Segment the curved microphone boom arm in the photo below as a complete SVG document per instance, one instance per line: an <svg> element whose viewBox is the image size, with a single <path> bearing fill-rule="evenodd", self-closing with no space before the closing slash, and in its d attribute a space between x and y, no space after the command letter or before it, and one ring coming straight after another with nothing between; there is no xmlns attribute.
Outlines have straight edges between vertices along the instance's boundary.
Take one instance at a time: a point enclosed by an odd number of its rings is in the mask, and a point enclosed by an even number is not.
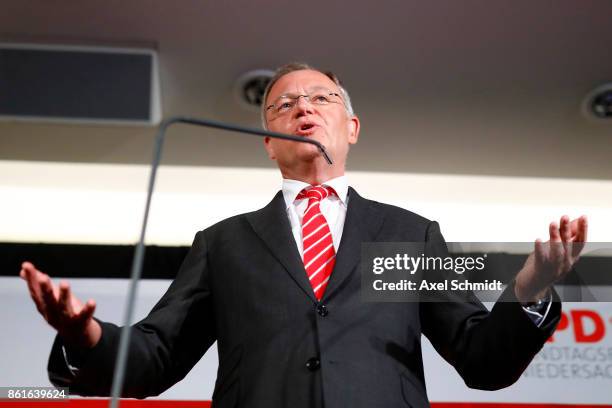
<svg viewBox="0 0 612 408"><path fill-rule="evenodd" d="M120 338L118 353L115 366L111 393L110 408L117 408L119 404L119 398L121 394L127 361L128 348L131 331L131 322L133 317L135 298L136 298L138 282L141 276L145 250L144 242L150 207L157 172L161 159L166 130L170 126L176 123L207 127L247 134L293 141L315 145L328 163L332 165L332 160L321 143L314 140L302 137L235 125L211 120L188 117L176 116L163 120L159 125L154 147L154 152L149 179L144 213L139 241L136 247L132 264L128 294L125 307L124 322Z"/></svg>

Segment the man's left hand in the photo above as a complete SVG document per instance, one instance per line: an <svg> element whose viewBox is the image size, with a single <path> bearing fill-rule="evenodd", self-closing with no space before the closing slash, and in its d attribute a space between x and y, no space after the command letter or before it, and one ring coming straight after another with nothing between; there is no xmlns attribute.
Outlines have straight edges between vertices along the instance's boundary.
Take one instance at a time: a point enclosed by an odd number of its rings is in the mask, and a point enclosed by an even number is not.
<svg viewBox="0 0 612 408"><path fill-rule="evenodd" d="M545 243L538 239L535 243L535 250L529 256L523 267L516 277L515 292L517 299L522 303L536 302L546 297L552 285L564 277L572 268L578 259L587 239L587 232L588 228L587 217L583 216L570 222L569 217L565 214L560 220L559 224L551 222L549 229L550 240Z"/></svg>

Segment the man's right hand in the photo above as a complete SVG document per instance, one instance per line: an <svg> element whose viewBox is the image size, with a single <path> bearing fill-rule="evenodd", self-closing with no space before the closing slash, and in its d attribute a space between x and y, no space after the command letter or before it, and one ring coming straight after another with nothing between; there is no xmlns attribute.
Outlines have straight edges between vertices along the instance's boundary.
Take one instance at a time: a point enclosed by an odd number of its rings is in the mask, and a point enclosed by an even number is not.
<svg viewBox="0 0 612 408"><path fill-rule="evenodd" d="M67 346L82 348L92 348L97 344L101 336L101 326L93 317L96 305L94 300L90 299L84 304L71 292L69 284L64 281L55 286L48 275L40 271L30 262L23 262L20 277L26 280L30 294L39 312L50 325L55 328Z"/></svg>

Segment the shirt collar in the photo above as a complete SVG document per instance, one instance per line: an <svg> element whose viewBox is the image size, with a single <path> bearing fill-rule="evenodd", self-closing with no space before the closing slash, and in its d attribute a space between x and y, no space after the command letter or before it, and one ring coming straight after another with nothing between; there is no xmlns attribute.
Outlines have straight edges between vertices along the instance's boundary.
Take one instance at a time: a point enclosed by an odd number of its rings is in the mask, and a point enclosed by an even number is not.
<svg viewBox="0 0 612 408"><path fill-rule="evenodd" d="M290 179L283 179L282 188L283 195L287 208L294 203L297 196L302 190L310 185L302 181ZM346 175L342 175L342 176L331 179L321 184L334 188L342 204L346 205L348 190L348 181Z"/></svg>

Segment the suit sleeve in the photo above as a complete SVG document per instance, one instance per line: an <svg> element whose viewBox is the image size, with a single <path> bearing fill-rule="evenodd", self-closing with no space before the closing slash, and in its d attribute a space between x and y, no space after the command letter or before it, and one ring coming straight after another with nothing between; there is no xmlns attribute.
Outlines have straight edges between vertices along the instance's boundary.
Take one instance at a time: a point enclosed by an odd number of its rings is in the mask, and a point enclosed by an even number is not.
<svg viewBox="0 0 612 408"><path fill-rule="evenodd" d="M127 366L122 396L127 397L143 398L159 394L183 378L197 362L216 339L215 323L210 291L208 283L207 248L204 232L199 232L175 279L165 294L146 317L132 327ZM80 356L78 370L74 375L67 367L62 348L63 344L60 338L56 337L49 360L48 371L51 382L58 386L68 386L71 393L88 396L106 396L110 393L121 328L111 323L101 322L102 337L96 346Z"/></svg>
<svg viewBox="0 0 612 408"><path fill-rule="evenodd" d="M507 287L490 312L484 306L473 294L444 293L445 299L431 299L421 304L420 313L423 332L443 358L453 365L469 387L488 390L500 389L510 385L517 380L546 341L553 333L560 318L561 304L557 294L553 293L553 302L544 322L538 327L531 320L514 295L514 280ZM437 223L431 222L427 232L427 247L438 255L446 251L446 245Z"/></svg>

